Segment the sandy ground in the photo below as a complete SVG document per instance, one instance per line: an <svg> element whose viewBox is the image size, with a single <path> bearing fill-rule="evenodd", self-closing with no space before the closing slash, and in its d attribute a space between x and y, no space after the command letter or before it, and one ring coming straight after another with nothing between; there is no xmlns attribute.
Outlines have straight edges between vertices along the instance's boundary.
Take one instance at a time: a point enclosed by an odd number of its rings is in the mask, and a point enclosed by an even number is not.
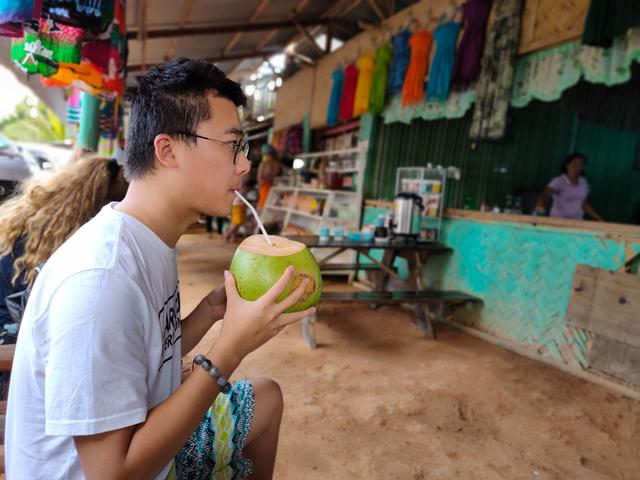
<svg viewBox="0 0 640 480"><path fill-rule="evenodd" d="M477 479L640 479L640 404L603 388L506 351L460 332L442 329L438 342L424 340L413 325L410 313L389 306L373 312L363 305L322 305L316 333L321 347L314 352L303 346L298 326L290 327L246 359L233 377L269 376L279 382L286 398L275 479ZM234 248L202 234L186 235L178 244L183 313L189 312L212 286L222 284L222 271L229 264ZM215 338L215 328L202 342L209 343Z"/></svg>

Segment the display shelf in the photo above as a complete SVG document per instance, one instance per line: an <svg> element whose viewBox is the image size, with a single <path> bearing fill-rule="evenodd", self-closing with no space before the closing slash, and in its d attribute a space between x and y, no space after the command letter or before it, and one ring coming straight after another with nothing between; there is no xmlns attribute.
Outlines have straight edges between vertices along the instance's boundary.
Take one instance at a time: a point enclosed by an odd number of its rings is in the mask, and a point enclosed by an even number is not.
<svg viewBox="0 0 640 480"><path fill-rule="evenodd" d="M362 212L364 177L368 147L368 142L362 141L355 147L302 154L295 156L309 162L319 158L347 159L355 164L355 168L335 169L339 173L344 174L348 173L352 180L353 190L329 189L320 189L305 185L282 185L274 186L270 191L262 216L264 222L281 222L283 233L294 232L304 230L317 235L322 227L331 229L337 227L359 229ZM301 211L299 205L309 201L303 197L317 197L317 201L321 203L322 212L316 214ZM355 263L355 257L352 252L347 252L329 263ZM328 253L319 249L313 252L319 259ZM328 168L323 171L334 171Z"/></svg>
<svg viewBox="0 0 640 480"><path fill-rule="evenodd" d="M320 220L324 218L323 217L319 215L300 211L295 210L291 210L291 215L304 216L302 217L311 218L316 220Z"/></svg>
<svg viewBox="0 0 640 480"><path fill-rule="evenodd" d="M288 210L288 208L280 206L272 205L266 205L265 208L267 208L271 210L285 212L285 214Z"/></svg>

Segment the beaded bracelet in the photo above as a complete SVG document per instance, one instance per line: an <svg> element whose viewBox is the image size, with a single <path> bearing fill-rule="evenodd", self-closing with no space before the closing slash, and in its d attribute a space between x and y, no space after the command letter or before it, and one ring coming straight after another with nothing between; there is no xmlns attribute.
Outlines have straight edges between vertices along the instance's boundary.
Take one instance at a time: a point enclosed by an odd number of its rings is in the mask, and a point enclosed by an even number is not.
<svg viewBox="0 0 640 480"><path fill-rule="evenodd" d="M231 389L231 385L228 380L228 378L223 375L219 368L215 366L212 362L203 355L199 354L194 358L193 363L195 365L201 365L204 370L214 379L219 387L221 392L225 394L229 393ZM193 371L193 365L192 368Z"/></svg>

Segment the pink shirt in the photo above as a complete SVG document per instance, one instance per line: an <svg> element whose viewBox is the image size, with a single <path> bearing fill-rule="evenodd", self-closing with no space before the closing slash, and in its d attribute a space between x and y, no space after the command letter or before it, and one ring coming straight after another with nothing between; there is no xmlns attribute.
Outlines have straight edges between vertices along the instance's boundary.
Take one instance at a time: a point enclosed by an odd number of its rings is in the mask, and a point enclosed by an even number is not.
<svg viewBox="0 0 640 480"><path fill-rule="evenodd" d="M550 217L558 217L572 219L583 219L584 215L583 204L589 194L589 186L586 178L580 177L577 184L572 183L570 179L564 174L552 179L548 186L552 191L553 204L550 213Z"/></svg>

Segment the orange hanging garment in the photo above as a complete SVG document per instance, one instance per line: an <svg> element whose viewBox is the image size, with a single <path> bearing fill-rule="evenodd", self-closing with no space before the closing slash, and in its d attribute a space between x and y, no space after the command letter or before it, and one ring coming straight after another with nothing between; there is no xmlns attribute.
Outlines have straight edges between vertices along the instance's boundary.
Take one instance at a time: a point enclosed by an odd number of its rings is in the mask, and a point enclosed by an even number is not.
<svg viewBox="0 0 640 480"><path fill-rule="evenodd" d="M424 86L428 65L430 49L432 42L432 33L428 30L414 32L409 41L411 48L411 53L410 62L404 82L402 92L402 106L414 105L422 102L424 98Z"/></svg>
<svg viewBox="0 0 640 480"><path fill-rule="evenodd" d="M369 53L364 53L358 60L356 64L359 71L354 103L353 112L353 116L356 117L367 111L369 107L369 100L373 78L374 60L373 56Z"/></svg>

